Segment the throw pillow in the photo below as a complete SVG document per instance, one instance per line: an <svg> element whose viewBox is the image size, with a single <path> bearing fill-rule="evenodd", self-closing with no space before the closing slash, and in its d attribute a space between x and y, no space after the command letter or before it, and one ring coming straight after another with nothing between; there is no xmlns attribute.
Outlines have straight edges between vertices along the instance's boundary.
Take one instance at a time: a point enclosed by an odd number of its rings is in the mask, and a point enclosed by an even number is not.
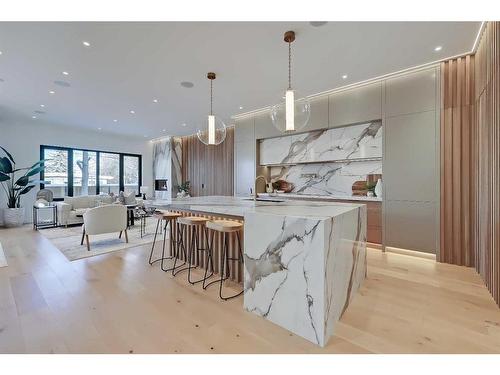
<svg viewBox="0 0 500 375"><path fill-rule="evenodd" d="M135 192L131 192L128 194L124 194L125 204L128 205L132 205L136 204Z"/></svg>
<svg viewBox="0 0 500 375"><path fill-rule="evenodd" d="M120 191L118 197L118 202L121 204L125 205L126 203L125 204L125 199L124 192L122 191Z"/></svg>

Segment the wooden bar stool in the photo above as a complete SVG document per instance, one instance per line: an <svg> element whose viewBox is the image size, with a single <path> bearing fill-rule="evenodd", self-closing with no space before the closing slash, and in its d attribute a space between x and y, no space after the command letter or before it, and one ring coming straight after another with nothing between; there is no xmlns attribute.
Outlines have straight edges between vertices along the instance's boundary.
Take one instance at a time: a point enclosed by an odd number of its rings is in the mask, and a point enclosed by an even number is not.
<svg viewBox="0 0 500 375"><path fill-rule="evenodd" d="M149 258L149 264L152 265L157 262L161 260L161 269L165 271L169 271L164 269L164 261L175 257L177 247L173 235L173 229L176 223L176 219L182 215L174 212L165 211L161 211L153 214L153 218L157 219L157 223L153 242ZM162 256L154 260L152 259L157 236L159 228L161 229L161 225L164 220L163 233ZM170 246L170 256L165 257L165 246L167 229L167 225L169 226Z"/></svg>
<svg viewBox="0 0 500 375"><path fill-rule="evenodd" d="M230 273L229 260L235 260L242 264L243 264L243 259L240 236L240 232L243 226L243 224L239 222L226 220L213 220L206 223L207 228L215 232L219 232L223 233L223 246L222 255L220 261L220 276L219 280L215 280L207 284L204 288L205 289L210 285L219 281L219 295L222 300L226 300L237 297L243 293L243 290L240 292L230 296L225 297L222 292L224 281L230 278ZM238 241L238 258L231 258L229 255L229 248L228 244L229 238L232 233L235 233ZM214 233L209 247L211 252L215 233Z"/></svg>
<svg viewBox="0 0 500 375"><path fill-rule="evenodd" d="M184 258L187 262L188 265L175 271L178 255L174 261L174 268L171 275L176 276L180 271L188 270L188 282L193 285L202 281L204 286L206 281L206 280L212 276L214 272L212 252L207 248L200 248L199 239L200 229L204 234L206 243L208 247L208 230L207 232L206 224L209 219L204 217L189 216L179 217L177 222L179 227L179 250L183 249ZM192 264L195 262L194 257L195 253L198 257L200 251L207 255L207 256L203 263L206 267L204 277L197 280L192 280L191 275L191 270L196 268L199 266ZM191 227L191 234L187 249L184 243L184 235L187 235L187 229ZM210 275L207 276L209 265L210 267Z"/></svg>

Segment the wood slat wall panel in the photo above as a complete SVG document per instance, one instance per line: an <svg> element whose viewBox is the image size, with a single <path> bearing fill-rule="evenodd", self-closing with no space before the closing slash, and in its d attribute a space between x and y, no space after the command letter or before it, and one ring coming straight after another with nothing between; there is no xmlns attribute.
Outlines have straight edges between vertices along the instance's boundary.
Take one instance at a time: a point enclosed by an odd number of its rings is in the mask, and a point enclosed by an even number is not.
<svg viewBox="0 0 500 375"><path fill-rule="evenodd" d="M470 224L472 213L470 182L473 172L470 158L472 146L470 135L472 131L473 123L474 105L473 101L474 93L474 55L444 61L441 66L442 91L441 98L441 243L439 261L468 266L473 266L475 257L471 250L471 239L472 229Z"/></svg>
<svg viewBox="0 0 500 375"><path fill-rule="evenodd" d="M225 141L221 144L217 146L207 146L198 140L197 136L193 135L182 137L182 175L183 181L191 181L191 196L228 195L233 195L234 147L234 127L228 127Z"/></svg>
<svg viewBox="0 0 500 375"><path fill-rule="evenodd" d="M475 55L443 62L441 67L442 85L441 150L441 250L439 260L444 262L475 267L484 280L494 299L500 306L500 100L500 22L488 22L483 32Z"/></svg>

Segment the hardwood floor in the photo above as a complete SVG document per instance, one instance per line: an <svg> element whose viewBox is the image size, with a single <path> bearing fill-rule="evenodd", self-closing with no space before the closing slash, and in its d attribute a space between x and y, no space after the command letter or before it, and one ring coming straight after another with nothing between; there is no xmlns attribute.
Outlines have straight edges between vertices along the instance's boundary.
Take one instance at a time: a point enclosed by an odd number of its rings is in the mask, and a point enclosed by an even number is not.
<svg viewBox="0 0 500 375"><path fill-rule="evenodd" d="M370 249L368 253L368 278L339 323L337 333L325 348L320 348L257 316L242 310L242 298L225 302L218 301L216 286L207 291L188 285L183 274L174 278L147 264L149 247L137 247L100 256L70 262L43 236L26 226L18 229L0 229L0 238L9 267L0 268L0 353L372 353L500 353L500 312L474 269L444 264L424 259Z"/></svg>

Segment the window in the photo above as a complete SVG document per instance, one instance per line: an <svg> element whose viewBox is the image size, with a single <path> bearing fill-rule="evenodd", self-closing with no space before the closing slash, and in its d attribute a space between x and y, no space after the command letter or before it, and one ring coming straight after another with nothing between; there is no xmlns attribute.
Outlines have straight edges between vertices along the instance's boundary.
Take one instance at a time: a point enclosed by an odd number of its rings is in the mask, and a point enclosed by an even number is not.
<svg viewBox="0 0 500 375"><path fill-rule="evenodd" d="M99 174L100 188L100 192L109 193L113 193L118 194L120 190L120 154L104 153L100 153L100 170Z"/></svg>
<svg viewBox="0 0 500 375"><path fill-rule="evenodd" d="M40 157L47 160L45 170L40 173L40 179L47 183L39 186L52 190L56 200L60 200L65 196L93 195L103 193L113 193L117 194L121 191L130 192L134 191L138 197L142 173L141 167L142 161L141 155L128 154L52 146L41 145L40 150Z"/></svg>
<svg viewBox="0 0 500 375"><path fill-rule="evenodd" d="M139 193L140 182L139 181L139 158L135 156L123 156L123 166L124 166L123 170L124 180L124 191L127 193L132 192Z"/></svg>
<svg viewBox="0 0 500 375"><path fill-rule="evenodd" d="M68 151L63 149L47 149L42 157L43 159L47 159L44 175L42 179L46 181L45 187L53 192L54 197L60 197L68 195L69 180L68 155Z"/></svg>
<svg viewBox="0 0 500 375"><path fill-rule="evenodd" d="M88 195L95 195L97 191L97 165L96 152L81 150L73 150L73 196Z"/></svg>

